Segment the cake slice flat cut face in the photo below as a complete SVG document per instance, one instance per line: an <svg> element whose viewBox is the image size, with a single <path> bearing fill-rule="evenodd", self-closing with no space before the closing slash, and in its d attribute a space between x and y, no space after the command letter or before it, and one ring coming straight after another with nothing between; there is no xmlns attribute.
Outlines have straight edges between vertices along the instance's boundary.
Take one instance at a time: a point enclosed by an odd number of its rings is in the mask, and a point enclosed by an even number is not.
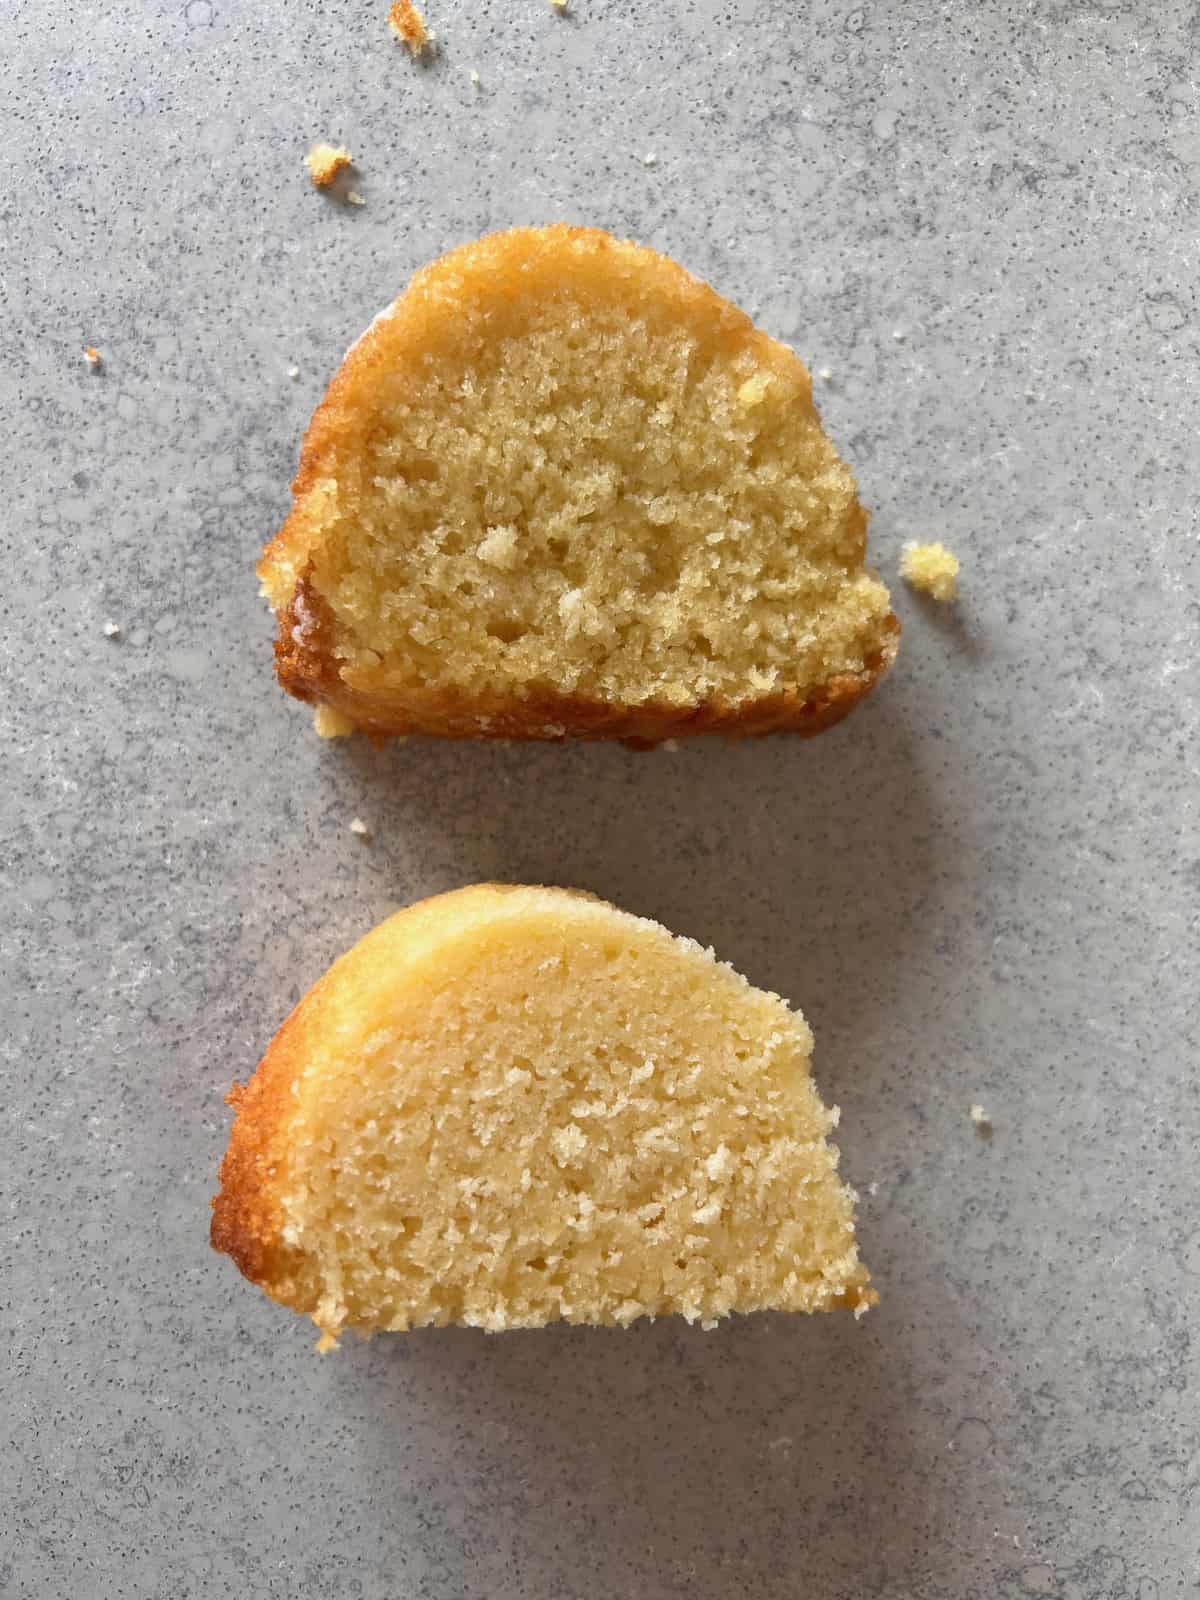
<svg viewBox="0 0 1200 1600"><path fill-rule="evenodd" d="M836 1176L837 1152L826 1140L837 1116L822 1105L808 1074L811 1034L800 1016L695 945L592 898L560 890L481 886L422 903L382 924L332 967L283 1026L249 1085L232 1096L237 1112L214 1206L212 1241L275 1300L313 1318L328 1344L341 1334L459 1323L496 1331L564 1322L615 1325L669 1313L709 1322L737 1311L861 1309L874 1299L855 1245L851 1194Z"/></svg>
<svg viewBox="0 0 1200 1600"><path fill-rule="evenodd" d="M264 590L278 616L277 668L285 688L371 733L618 738L647 742L690 732L816 731L841 717L878 679L893 659L898 631L883 584L864 566L866 521L851 474L822 429L804 365L735 307L666 258L595 230L559 226L490 235L427 266L351 350L308 429L290 517L259 563Z"/></svg>

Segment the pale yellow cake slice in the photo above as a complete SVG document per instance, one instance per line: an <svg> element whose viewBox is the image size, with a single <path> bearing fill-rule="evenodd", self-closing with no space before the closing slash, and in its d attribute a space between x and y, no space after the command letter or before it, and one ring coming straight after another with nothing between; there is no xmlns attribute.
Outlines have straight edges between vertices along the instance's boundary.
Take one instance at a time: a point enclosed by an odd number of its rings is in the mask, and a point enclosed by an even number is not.
<svg viewBox="0 0 1200 1600"><path fill-rule="evenodd" d="M383 923L334 964L283 1025L249 1084L230 1095L237 1112L214 1206L212 1241L274 1299L313 1318L328 1345L349 1327L363 1334L455 1322L495 1331L564 1322L618 1325L668 1313L710 1322L736 1311L862 1309L875 1299L856 1248L851 1193L837 1178L837 1150L826 1140L838 1117L821 1103L809 1075L810 1029L778 996L760 991L701 947L589 896L557 889L483 885L425 901Z"/></svg>
<svg viewBox="0 0 1200 1600"><path fill-rule="evenodd" d="M307 430L291 513L257 568L278 622L276 669L286 690L329 711L322 728L395 735L624 739L642 745L693 733L816 732L841 718L881 677L894 658L899 630L884 585L865 565L866 518L851 474L821 427L804 364L733 305L668 258L596 230L558 225L485 236L424 268L351 349Z"/></svg>

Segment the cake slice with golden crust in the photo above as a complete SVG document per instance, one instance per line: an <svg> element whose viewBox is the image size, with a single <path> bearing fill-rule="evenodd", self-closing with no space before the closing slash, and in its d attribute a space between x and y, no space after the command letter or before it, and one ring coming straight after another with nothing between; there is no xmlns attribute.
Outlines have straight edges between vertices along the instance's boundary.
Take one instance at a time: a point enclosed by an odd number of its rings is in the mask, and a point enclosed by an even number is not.
<svg viewBox="0 0 1200 1600"><path fill-rule="evenodd" d="M899 634L884 585L864 567L866 521L851 474L822 430L804 365L731 304L662 255L594 230L559 225L490 235L427 266L352 348L308 427L288 519L257 568L278 620L277 669L283 687L370 734L621 739L644 745L691 733L815 732L841 718L888 669Z"/></svg>
<svg viewBox="0 0 1200 1600"><path fill-rule="evenodd" d="M348 1327L363 1334L455 1322L495 1331L565 1322L618 1325L669 1313L710 1322L735 1311L863 1309L875 1299L855 1246L851 1193L836 1178L837 1150L825 1141L838 1115L824 1108L808 1075L811 1035L802 1017L693 943L591 897L563 890L483 885L427 900L385 921L338 961L301 1002L275 1038L250 1083L229 1097L237 1111L214 1205L212 1241L275 1300L313 1318L328 1346Z"/></svg>

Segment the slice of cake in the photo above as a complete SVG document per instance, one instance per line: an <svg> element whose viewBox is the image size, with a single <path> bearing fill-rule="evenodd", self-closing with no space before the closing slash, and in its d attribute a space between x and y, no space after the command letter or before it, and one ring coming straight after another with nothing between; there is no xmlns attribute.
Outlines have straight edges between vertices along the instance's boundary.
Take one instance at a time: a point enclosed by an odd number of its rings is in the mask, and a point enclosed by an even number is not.
<svg viewBox="0 0 1200 1600"><path fill-rule="evenodd" d="M258 564L264 591L278 616L277 669L284 688L370 733L543 738L618 737L642 745L689 733L816 732L842 717L887 670L899 633L884 586L864 565L866 521L851 474L820 427L805 366L732 305L662 255L593 230L562 225L490 235L427 266L350 351L307 430L291 515Z"/></svg>
<svg viewBox="0 0 1200 1600"><path fill-rule="evenodd" d="M274 1299L313 1318L327 1347L348 1327L361 1333L457 1323L496 1331L565 1322L626 1325L641 1317L674 1314L710 1322L736 1311L862 1309L875 1299L856 1249L851 1194L836 1176L837 1150L825 1141L838 1116L823 1106L809 1077L810 1029L779 997L760 991L697 945L586 895L561 890L483 885L430 899L385 921L331 967L284 1024L249 1084L229 1096L237 1111L214 1205L211 1241Z"/></svg>

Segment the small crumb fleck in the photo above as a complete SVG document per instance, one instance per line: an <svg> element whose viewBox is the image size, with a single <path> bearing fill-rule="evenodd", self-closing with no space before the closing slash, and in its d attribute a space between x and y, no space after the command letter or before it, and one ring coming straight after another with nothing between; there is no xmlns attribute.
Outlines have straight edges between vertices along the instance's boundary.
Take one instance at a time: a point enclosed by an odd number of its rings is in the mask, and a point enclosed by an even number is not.
<svg viewBox="0 0 1200 1600"><path fill-rule="evenodd" d="M101 367L103 358L97 349L89 346L84 348L84 356L88 366L92 371L96 371Z"/></svg>
<svg viewBox="0 0 1200 1600"><path fill-rule="evenodd" d="M112 639L116 639L120 637L122 633L122 629L120 625L114 621L109 621L104 624L103 631L105 637Z"/></svg>
<svg viewBox="0 0 1200 1600"><path fill-rule="evenodd" d="M959 560L942 544L937 542L927 543L908 542L903 546L900 569L902 577L915 588L940 601L952 601L957 595L957 580L960 568Z"/></svg>
<svg viewBox="0 0 1200 1600"><path fill-rule="evenodd" d="M893 331L892 337L897 342L903 342L907 337L906 332L902 329L898 328Z"/></svg>
<svg viewBox="0 0 1200 1600"><path fill-rule="evenodd" d="M982 1137L990 1137L992 1130L992 1121L990 1115L981 1104L973 1104L970 1108L970 1119Z"/></svg>
<svg viewBox="0 0 1200 1600"><path fill-rule="evenodd" d="M878 1181L872 1181L868 1186L868 1193L873 1197L877 1195L879 1187Z"/></svg>
<svg viewBox="0 0 1200 1600"><path fill-rule="evenodd" d="M762 403L771 385L770 374L759 372L742 382L737 392L737 399L740 405L750 408Z"/></svg>
<svg viewBox="0 0 1200 1600"><path fill-rule="evenodd" d="M346 196L347 203L354 206L361 206L365 205L365 198L356 190L349 190Z"/></svg>
<svg viewBox="0 0 1200 1600"><path fill-rule="evenodd" d="M294 381L300 377L300 370L298 366L293 365L288 368L286 374L289 379Z"/></svg>
<svg viewBox="0 0 1200 1600"><path fill-rule="evenodd" d="M669 753L677 753L680 747L679 742L676 738L669 738L661 742L659 748L663 751Z"/></svg>
<svg viewBox="0 0 1200 1600"><path fill-rule="evenodd" d="M349 150L344 147L335 147L323 141L312 146L305 158L313 185L322 189L331 185L339 174L353 164L353 158Z"/></svg>
<svg viewBox="0 0 1200 1600"><path fill-rule="evenodd" d="M551 7L561 14L566 13L568 6L568 0L550 0Z"/></svg>
<svg viewBox="0 0 1200 1600"><path fill-rule="evenodd" d="M365 838L369 836L370 830L368 826L361 818L356 816L351 821L349 825L350 831L356 836L360 838Z"/></svg>
<svg viewBox="0 0 1200 1600"><path fill-rule="evenodd" d="M819 369L816 374L819 379L824 382L828 382L832 380L833 374L831 369L827 366Z"/></svg>
<svg viewBox="0 0 1200 1600"><path fill-rule="evenodd" d="M395 0L388 11L388 23L399 40L407 46L412 56L419 59L431 48L431 37L427 29L423 15L412 0Z"/></svg>
<svg viewBox="0 0 1200 1600"><path fill-rule="evenodd" d="M322 738L333 738L349 736L357 731L356 724L351 719L335 708L327 705L319 705L314 708L313 723L315 732Z"/></svg>
<svg viewBox="0 0 1200 1600"><path fill-rule="evenodd" d="M470 81L474 87L479 87L481 84L481 78L478 70L472 69L470 73Z"/></svg>
<svg viewBox="0 0 1200 1600"><path fill-rule="evenodd" d="M650 152L643 155L642 160L644 166L651 167L657 164L657 154Z"/></svg>

